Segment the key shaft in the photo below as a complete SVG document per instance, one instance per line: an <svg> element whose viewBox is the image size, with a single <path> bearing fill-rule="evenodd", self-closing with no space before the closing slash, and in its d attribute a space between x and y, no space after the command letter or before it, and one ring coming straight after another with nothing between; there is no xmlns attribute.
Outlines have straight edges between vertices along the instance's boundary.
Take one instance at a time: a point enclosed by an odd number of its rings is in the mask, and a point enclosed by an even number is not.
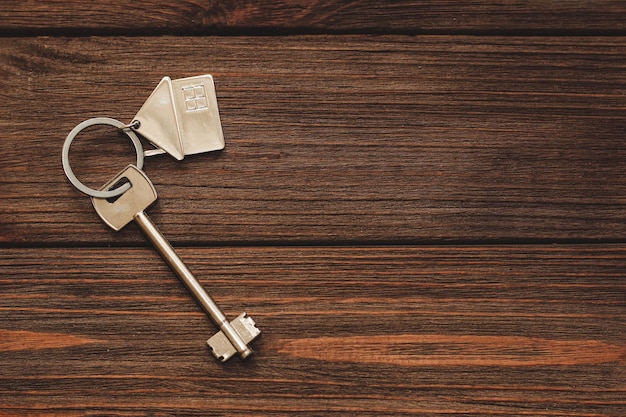
<svg viewBox="0 0 626 417"><path fill-rule="evenodd" d="M244 359L251 355L253 351L239 335L232 326L225 315L209 294L205 291L189 269L178 255L174 249L145 212L141 211L134 215L135 222L169 266L177 275L188 290L229 340L242 358Z"/></svg>

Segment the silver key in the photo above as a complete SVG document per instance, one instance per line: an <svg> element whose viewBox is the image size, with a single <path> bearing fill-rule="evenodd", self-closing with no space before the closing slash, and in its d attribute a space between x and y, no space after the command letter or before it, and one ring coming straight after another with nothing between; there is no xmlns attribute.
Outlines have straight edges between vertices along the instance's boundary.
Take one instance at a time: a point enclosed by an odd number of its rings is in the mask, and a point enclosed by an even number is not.
<svg viewBox="0 0 626 417"><path fill-rule="evenodd" d="M91 198L94 208L103 221L114 230L118 231L134 220L170 267L178 276L203 309L221 330L206 342L217 359L224 362L237 353L244 359L250 356L254 351L247 345L261 333L252 318L243 313L230 322L215 302L205 291L169 243L157 228L144 211L158 198L153 185L142 170L133 165L129 165L109 182L102 187L103 192L114 189L124 183L130 183L130 189L115 199Z"/></svg>

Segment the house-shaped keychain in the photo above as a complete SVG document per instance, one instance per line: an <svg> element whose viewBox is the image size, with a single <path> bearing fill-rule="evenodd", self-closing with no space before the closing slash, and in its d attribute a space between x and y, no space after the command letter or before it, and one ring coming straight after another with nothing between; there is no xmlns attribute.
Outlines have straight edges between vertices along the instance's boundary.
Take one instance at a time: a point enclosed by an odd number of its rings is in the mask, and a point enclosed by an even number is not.
<svg viewBox="0 0 626 417"><path fill-rule="evenodd" d="M166 152L180 161L187 155L224 149L224 139L220 121L216 95L213 79L211 75L198 76L173 80L168 77L164 77L143 105L131 123L131 128L149 141L159 149L148 153L153 154Z"/></svg>

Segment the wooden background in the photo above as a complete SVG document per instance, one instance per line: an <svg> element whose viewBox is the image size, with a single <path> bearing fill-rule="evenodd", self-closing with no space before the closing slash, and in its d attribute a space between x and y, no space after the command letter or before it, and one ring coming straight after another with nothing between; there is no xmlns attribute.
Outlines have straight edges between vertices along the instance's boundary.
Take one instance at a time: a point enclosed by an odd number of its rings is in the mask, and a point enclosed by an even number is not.
<svg viewBox="0 0 626 417"><path fill-rule="evenodd" d="M521 1L423 2L255 1L109 2L92 0L68 2L0 1L0 395L0 416L270 415L577 416L626 416L626 29L626 3L619 1ZM216 363L204 343L216 330L134 225L116 234L100 223L88 199L68 184L61 167L61 147L66 135L78 122L100 115L130 121L162 76L177 78L208 73L214 75L227 148L178 162L165 155L146 160L145 169L158 190L160 199L148 212L231 319L245 309L264 331L249 362ZM72 148L72 164L81 179L96 188L134 158L130 144L105 128L81 137Z"/></svg>

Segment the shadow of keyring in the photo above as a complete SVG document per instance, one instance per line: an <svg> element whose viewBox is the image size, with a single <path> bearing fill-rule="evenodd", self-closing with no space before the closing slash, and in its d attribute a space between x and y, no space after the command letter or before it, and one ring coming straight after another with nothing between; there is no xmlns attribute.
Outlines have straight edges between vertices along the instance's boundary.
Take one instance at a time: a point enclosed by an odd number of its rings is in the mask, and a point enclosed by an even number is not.
<svg viewBox="0 0 626 417"><path fill-rule="evenodd" d="M103 117L98 117L86 120L77 125L68 135L63 145L62 154L62 160L64 172L71 183L80 191L90 196L97 198L111 198L119 196L128 190L131 185L126 183L116 189L105 191L92 189L81 182L76 176L71 168L69 160L69 153L70 147L73 141L80 132L91 126L98 125L109 125L117 128L128 136L134 145L137 157L136 168L143 169L144 153L142 145L138 137L130 128L131 126L125 124L115 119Z"/></svg>

